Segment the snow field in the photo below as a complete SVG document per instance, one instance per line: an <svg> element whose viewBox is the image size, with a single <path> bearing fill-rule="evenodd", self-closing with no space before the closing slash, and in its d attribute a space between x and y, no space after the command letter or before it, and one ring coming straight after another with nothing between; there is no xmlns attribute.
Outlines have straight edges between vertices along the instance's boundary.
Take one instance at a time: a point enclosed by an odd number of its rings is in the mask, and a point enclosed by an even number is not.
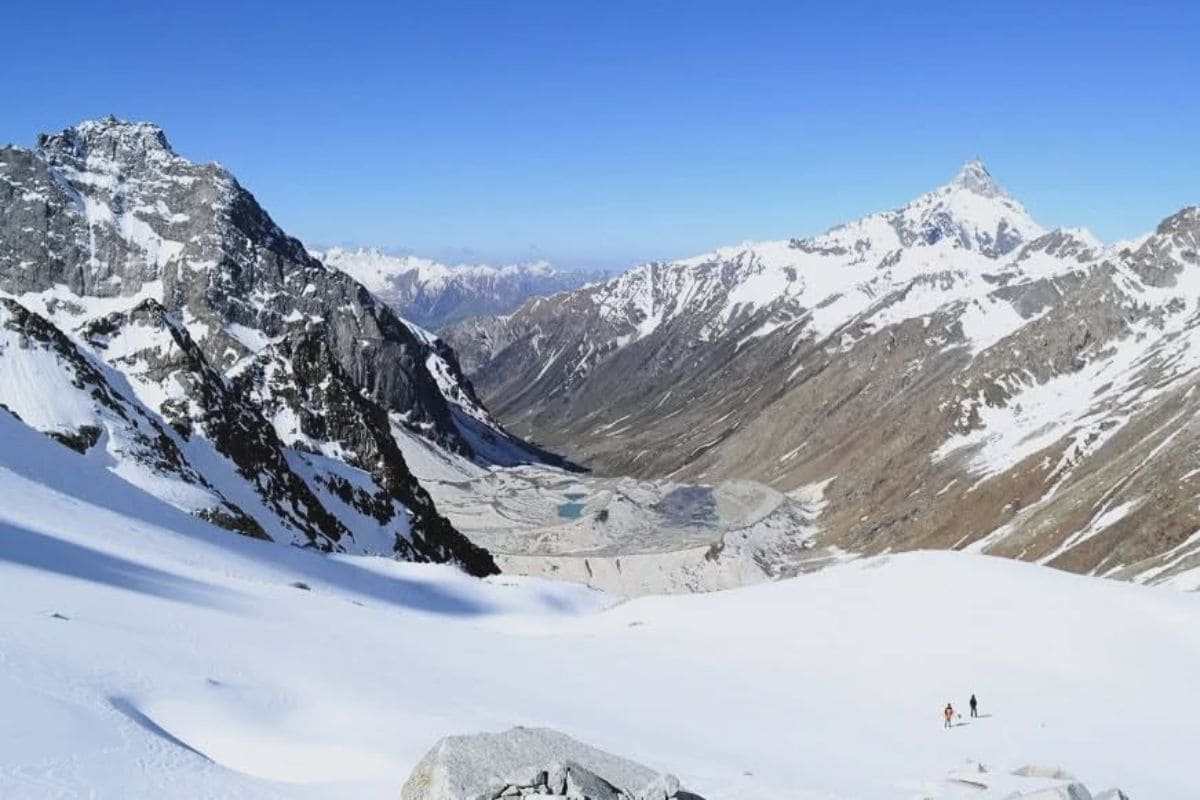
<svg viewBox="0 0 1200 800"><path fill-rule="evenodd" d="M161 503L9 418L0 417L0 698L9 722L0 728L0 797L394 797L417 759L441 735L525 724L552 726L597 746L676 773L711 800L795 798L998 797L1024 781L1005 777L992 792L957 788L943 779L970 759L1001 773L1032 763L1061 765L1096 789L1118 784L1135 798L1193 797L1190 755L1200 730L1200 699L1192 689L1200 659L1200 596L1069 575L1038 566L960 553L919 553L848 563L797 579L707 595L650 597L621 604L572 584L506 577L477 582L452 570L358 557L329 557L232 536ZM963 710L972 691L989 717L946 731L939 714L947 699Z"/></svg>

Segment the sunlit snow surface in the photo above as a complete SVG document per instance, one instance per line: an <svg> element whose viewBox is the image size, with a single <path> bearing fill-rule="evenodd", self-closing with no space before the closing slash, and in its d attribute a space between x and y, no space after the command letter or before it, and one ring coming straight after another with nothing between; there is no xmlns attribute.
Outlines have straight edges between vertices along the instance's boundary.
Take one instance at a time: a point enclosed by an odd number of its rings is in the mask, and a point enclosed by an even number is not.
<svg viewBox="0 0 1200 800"><path fill-rule="evenodd" d="M1118 784L1135 798L1194 798L1193 749L1199 739L1200 596L1075 576L1032 565L958 553L924 553L855 562L793 580L707 595L648 598L612 606L607 597L567 584L503 577L479 582L445 568L352 557L328 558L219 531L149 496L0 413L0 797L394 798L414 763L440 735L526 724L551 725L594 744L676 773L711 800L806 798L996 797L1038 784L1003 774L1028 763L1060 765L1097 789ZM955 787L944 780L970 758L984 763L998 779L987 792ZM975 691L988 717L946 731L939 714L948 699L962 708Z"/></svg>

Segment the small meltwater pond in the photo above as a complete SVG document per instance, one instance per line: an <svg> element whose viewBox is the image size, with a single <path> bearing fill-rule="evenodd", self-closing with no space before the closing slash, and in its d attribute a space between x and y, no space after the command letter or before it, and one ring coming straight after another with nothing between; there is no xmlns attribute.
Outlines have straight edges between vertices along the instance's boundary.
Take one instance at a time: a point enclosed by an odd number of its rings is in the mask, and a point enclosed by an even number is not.
<svg viewBox="0 0 1200 800"><path fill-rule="evenodd" d="M573 520L581 518L584 508L583 498L587 495L584 493L570 492L563 495L567 498L567 502L562 503L557 506L557 513L560 518Z"/></svg>

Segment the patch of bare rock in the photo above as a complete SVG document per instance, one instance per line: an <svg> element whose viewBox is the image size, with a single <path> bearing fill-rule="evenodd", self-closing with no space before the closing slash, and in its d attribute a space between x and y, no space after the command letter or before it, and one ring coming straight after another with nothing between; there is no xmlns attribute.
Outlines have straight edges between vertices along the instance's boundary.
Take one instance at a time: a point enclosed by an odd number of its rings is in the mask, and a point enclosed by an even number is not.
<svg viewBox="0 0 1200 800"><path fill-rule="evenodd" d="M682 789L677 778L587 745L552 729L517 727L501 733L482 733L442 738L419 762L402 789L401 800L491 800L533 796L564 797L573 800L704 800L701 796Z"/></svg>

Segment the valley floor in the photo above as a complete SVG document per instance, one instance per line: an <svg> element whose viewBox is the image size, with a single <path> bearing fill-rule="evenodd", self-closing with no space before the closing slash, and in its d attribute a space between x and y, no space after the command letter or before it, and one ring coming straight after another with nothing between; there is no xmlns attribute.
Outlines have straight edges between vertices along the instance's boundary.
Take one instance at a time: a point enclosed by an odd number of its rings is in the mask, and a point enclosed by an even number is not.
<svg viewBox="0 0 1200 800"><path fill-rule="evenodd" d="M405 460L455 527L494 555L503 572L578 582L620 597L705 591L737 587L814 569L850 556L836 549L812 546L813 521L821 506L821 485L786 494L754 481L727 481L712 486L657 480L596 476L543 465L486 468L440 450L415 436L399 436Z"/></svg>
<svg viewBox="0 0 1200 800"><path fill-rule="evenodd" d="M0 796L7 798L82 797L395 798L413 764L442 735L541 724L679 776L709 799L995 797L1038 784L1006 775L1026 764L1061 765L1095 790L1118 785L1137 800L1195 797L1194 746L1200 739L1200 595L1085 578L1023 563L960 553L918 553L851 562L786 581L709 594L648 597L622 603L574 584L506 577L477 581L449 569L366 558L332 558L232 536L169 508L31 431L4 422L0 480ZM939 715L947 699L963 710L974 691L985 716L945 731ZM987 766L990 789L982 792L945 781L971 759Z"/></svg>

